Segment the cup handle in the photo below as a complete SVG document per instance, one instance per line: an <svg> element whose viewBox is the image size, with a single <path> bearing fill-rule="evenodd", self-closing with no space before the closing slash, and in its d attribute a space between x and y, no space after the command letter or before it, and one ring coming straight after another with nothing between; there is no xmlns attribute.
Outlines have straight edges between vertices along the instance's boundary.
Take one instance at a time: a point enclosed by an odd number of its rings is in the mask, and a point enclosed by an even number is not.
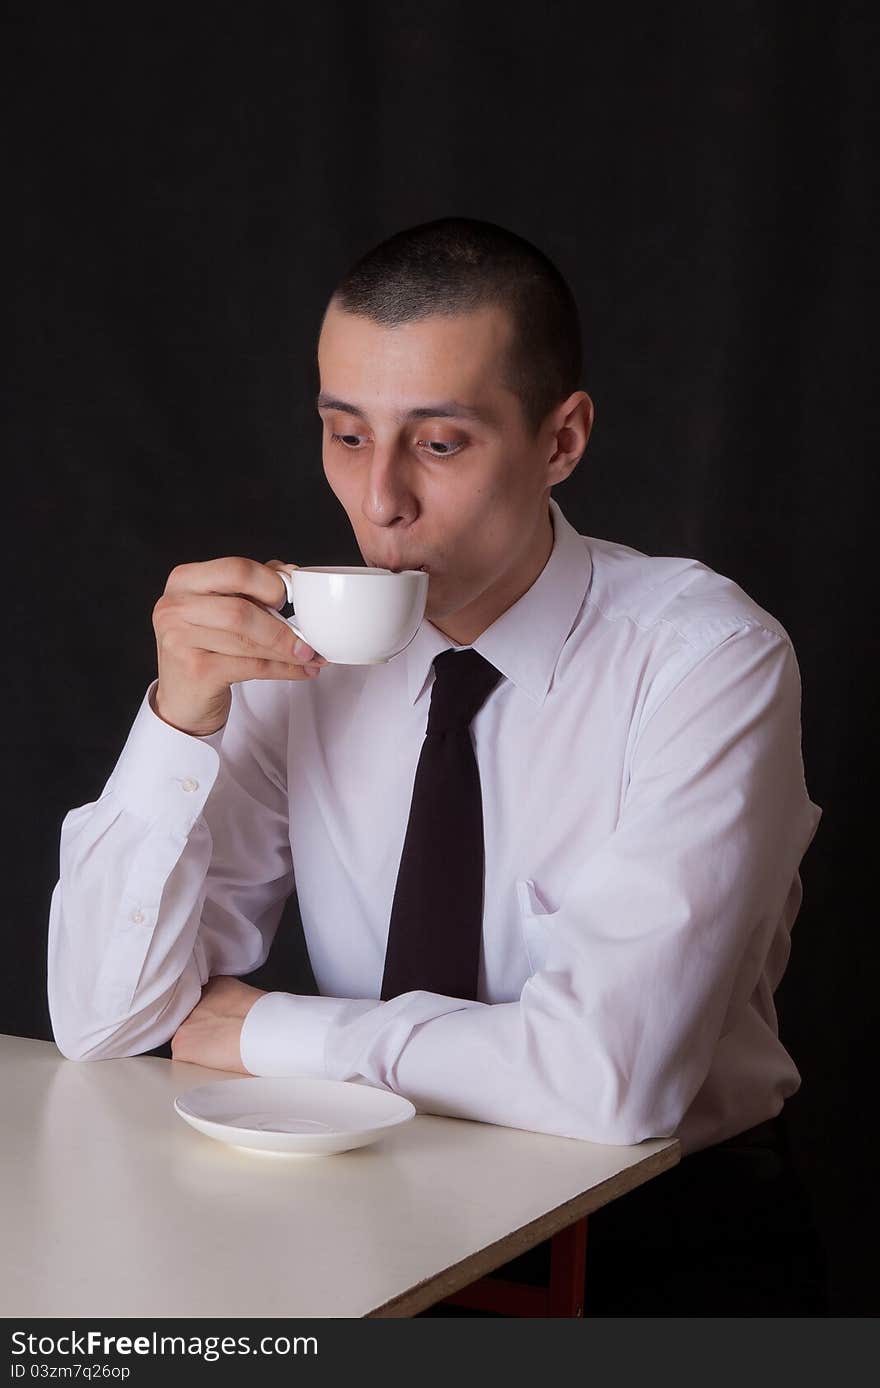
<svg viewBox="0 0 880 1388"><path fill-rule="evenodd" d="M307 644L312 645L292 619L283 617L278 609L264 605L266 610L289 628L302 640ZM281 570L276 570L285 587L287 604L293 605L292 576Z"/></svg>

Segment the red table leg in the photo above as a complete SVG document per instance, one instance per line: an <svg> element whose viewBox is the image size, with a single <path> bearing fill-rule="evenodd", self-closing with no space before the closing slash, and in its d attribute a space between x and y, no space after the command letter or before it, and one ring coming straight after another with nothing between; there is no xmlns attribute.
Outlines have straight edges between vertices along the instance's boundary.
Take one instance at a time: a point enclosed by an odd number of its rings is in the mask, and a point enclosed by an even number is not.
<svg viewBox="0 0 880 1388"><path fill-rule="evenodd" d="M484 1277L443 1299L443 1303L493 1312L504 1316L537 1318L552 1317L576 1318L584 1315L584 1280L587 1240L587 1216L552 1236L551 1245L550 1286L536 1286L495 1277Z"/></svg>

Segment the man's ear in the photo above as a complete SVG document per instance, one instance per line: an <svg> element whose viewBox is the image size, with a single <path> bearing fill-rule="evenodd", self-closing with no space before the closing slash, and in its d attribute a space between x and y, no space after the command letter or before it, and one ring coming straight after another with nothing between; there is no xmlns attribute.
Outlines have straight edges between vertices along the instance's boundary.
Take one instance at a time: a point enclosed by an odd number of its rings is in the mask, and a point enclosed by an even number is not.
<svg viewBox="0 0 880 1388"><path fill-rule="evenodd" d="M548 485L553 485L566 479L574 470L582 458L588 443L594 419L594 407L591 397L583 390L572 393L559 409L555 435L556 449L548 460L548 468L552 468L552 477L548 477Z"/></svg>

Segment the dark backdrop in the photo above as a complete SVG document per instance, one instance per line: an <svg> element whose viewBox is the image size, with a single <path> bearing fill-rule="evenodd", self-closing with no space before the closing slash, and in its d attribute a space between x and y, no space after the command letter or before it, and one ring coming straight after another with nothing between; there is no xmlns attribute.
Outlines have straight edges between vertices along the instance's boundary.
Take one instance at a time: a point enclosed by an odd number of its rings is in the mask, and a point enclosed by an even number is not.
<svg viewBox="0 0 880 1388"><path fill-rule="evenodd" d="M479 216L507 225L543 247L569 278L583 313L586 387L596 402L596 428L580 468L555 494L576 528L653 553L694 556L732 578L788 627L801 663L806 784L825 815L801 870L806 892L779 1001L783 1037L804 1077L788 1111L831 1258L838 1314L877 1313L870 1205L877 943L864 822L877 765L869 763L873 528L859 443L867 397L867 156L861 121L869 101L868 20L853 7L740 3L662 7L549 3L501 10L454 0L349 5L324 1L316 7L205 7L187 29L186 7L96 20L89 6L13 5L6 23L5 293L11 305L5 528L6 959L0 1028L49 1039L45 986L46 927L63 814L99 796L156 666L151 611L174 564L230 554L303 563L360 562L347 519L323 479L312 361L319 319L334 283L354 258L392 230L445 214ZM267 965L251 981L299 992L311 988L292 901Z"/></svg>

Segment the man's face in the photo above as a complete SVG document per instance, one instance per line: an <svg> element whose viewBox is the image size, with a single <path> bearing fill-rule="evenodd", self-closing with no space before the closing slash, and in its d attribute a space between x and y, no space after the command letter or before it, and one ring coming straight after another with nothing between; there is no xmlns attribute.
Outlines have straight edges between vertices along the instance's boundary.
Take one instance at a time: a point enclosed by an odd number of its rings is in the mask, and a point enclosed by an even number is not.
<svg viewBox="0 0 880 1388"><path fill-rule="evenodd" d="M554 419L536 441L529 437L518 398L499 383L511 323L504 311L494 308L457 316L435 316L391 329L342 311L330 303L318 344L324 471L330 486L347 512L365 564L394 569L428 567L430 579L426 616L459 642L469 643L529 587L549 556L553 539L548 504L549 488L572 469L565 466L558 476L548 464L557 450Z"/></svg>

